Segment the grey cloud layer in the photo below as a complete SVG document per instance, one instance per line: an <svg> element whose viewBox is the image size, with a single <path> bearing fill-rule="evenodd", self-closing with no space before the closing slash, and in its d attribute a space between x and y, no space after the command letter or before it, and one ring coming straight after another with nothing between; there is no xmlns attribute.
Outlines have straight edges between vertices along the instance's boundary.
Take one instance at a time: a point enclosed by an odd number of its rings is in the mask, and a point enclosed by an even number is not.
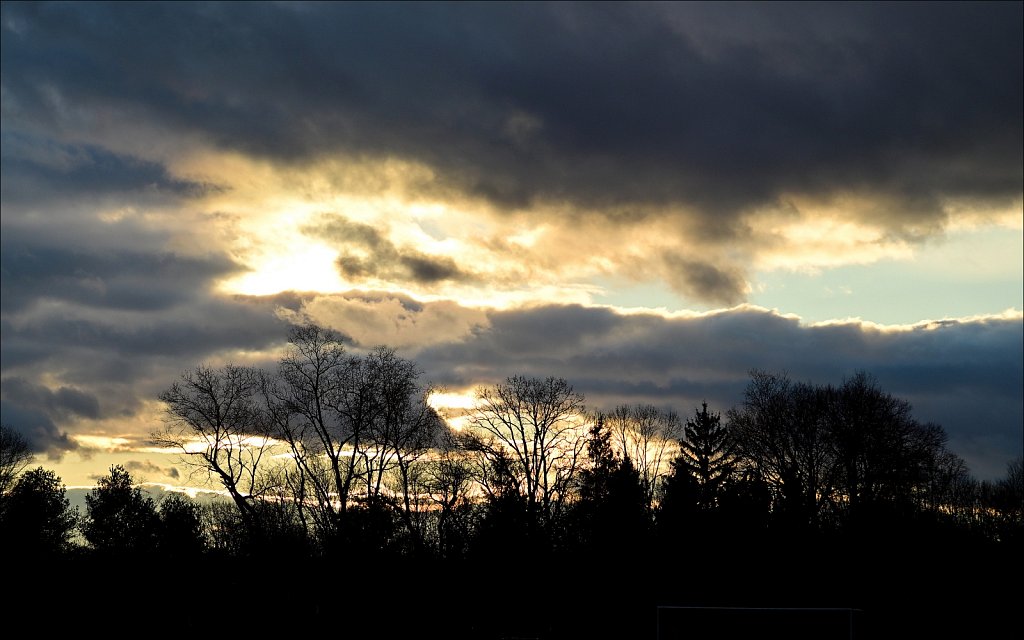
<svg viewBox="0 0 1024 640"><path fill-rule="evenodd" d="M1 286L4 312L16 312L34 303L49 299L63 300L101 309L121 310L156 311L191 301L198 290L207 287L210 280L239 271L238 266L221 257L193 258L166 252L141 253L128 249L117 252L96 249L86 246L75 249L48 246L14 232L0 243L0 268L4 272Z"/></svg>
<svg viewBox="0 0 1024 640"><path fill-rule="evenodd" d="M167 129L197 133L219 145L286 161L338 151L413 158L433 166L461 188L513 206L543 198L601 207L676 202L695 208L718 232L729 234L737 215L791 192L825 196L836 191L885 193L895 204L879 214L894 226L942 215L936 201L945 196L1015 199L1021 192L1022 14L1021 4L708 5L570 4L151 4L4 4L3 73L4 119L21 126L63 131L104 111L161 122Z"/></svg>
<svg viewBox="0 0 1024 640"><path fill-rule="evenodd" d="M37 208L41 205L72 199L85 199L93 201L114 195L131 193L134 204L199 195L215 187L173 177L161 164L112 152L96 145L61 143L43 136L5 131L0 138L1 157L4 167L4 181L0 190L5 204Z"/></svg>
<svg viewBox="0 0 1024 640"><path fill-rule="evenodd" d="M1024 386L1024 327L1019 319L950 322L904 331L884 331L855 323L808 327L791 318L751 307L695 318L667 318L652 314L622 315L600 307L552 306L486 313L447 302L423 303L385 293L352 293L340 295L289 295L217 301L198 299L186 306L140 315L135 324L73 317L66 309L24 327L4 322L3 419L29 434L41 450L59 451L74 446L67 436L78 418L132 416L186 369L236 348L254 352L282 344L287 328L281 317L295 321L318 320L354 337L356 349L389 342L417 361L432 382L454 388L498 380L513 374L564 376L586 394L591 407L608 409L621 402L644 402L672 406L685 414L704 399L720 410L740 403L750 368L786 371L795 379L835 384L860 369L876 375L884 389L911 401L918 419L941 423L951 435L951 444L981 477L1000 476L1007 461L1020 451L1024 440L1021 390ZM56 372L62 386L51 392L37 380L45 372Z"/></svg>
<svg viewBox="0 0 1024 640"><path fill-rule="evenodd" d="M1 419L27 435L35 449L53 454L78 447L68 434L91 430L90 420L123 420L137 427L139 411L184 370L232 351L258 352L280 342L287 326L274 313L279 304L291 302L288 297L260 299L215 297L209 291L212 278L225 272L225 265L167 255L139 254L73 254L37 247L21 251L3 249L3 310L0 326L3 338Z"/></svg>
<svg viewBox="0 0 1024 640"><path fill-rule="evenodd" d="M942 424L950 435L952 448L966 458L975 472L985 477L997 476L1024 445L1024 411L1020 397L1024 381L1024 346L1021 320L958 322L906 331L882 331L858 323L805 327L796 320L758 309L741 309L703 317L670 319L653 315L621 315L602 309L554 306L537 309L491 313L489 329L459 343L430 347L417 354L422 367L440 384L459 386L482 380L496 381L515 373L564 376L585 393L593 407L607 409L621 402L647 402L671 405L685 414L705 399L720 410L740 403L751 368L789 373L794 379L837 384L860 369L876 375L884 389L912 402L918 419Z"/></svg>

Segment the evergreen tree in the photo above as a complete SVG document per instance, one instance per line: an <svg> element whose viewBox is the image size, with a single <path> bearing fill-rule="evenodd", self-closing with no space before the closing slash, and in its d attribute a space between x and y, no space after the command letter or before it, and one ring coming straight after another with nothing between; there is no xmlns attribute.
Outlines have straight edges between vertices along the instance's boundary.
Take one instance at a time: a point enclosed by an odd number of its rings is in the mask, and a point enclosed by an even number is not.
<svg viewBox="0 0 1024 640"><path fill-rule="evenodd" d="M580 473L579 490L581 504L597 504L607 499L609 490L609 479L618 465L611 446L611 432L604 427L604 419L600 417L588 432L587 448L588 466Z"/></svg>
<svg viewBox="0 0 1024 640"><path fill-rule="evenodd" d="M694 418L687 420L684 431L685 439L680 442L680 454L673 462L674 475L686 474L696 482L698 506L703 509L713 508L717 502L717 496L723 484L730 476L735 468L737 461L728 429L721 424L720 413L713 413L708 410L708 404L704 402L701 409L696 411Z"/></svg>
<svg viewBox="0 0 1024 640"><path fill-rule="evenodd" d="M573 537L585 547L600 549L614 545L628 545L642 540L647 534L650 523L648 497L642 477L628 457L618 458L613 451L610 432L600 418L589 431L587 443L588 466L580 473L579 486L579 500L574 509L573 525L576 530Z"/></svg>
<svg viewBox="0 0 1024 640"><path fill-rule="evenodd" d="M109 552L128 552L151 551L156 547L159 518L153 500L144 494L140 488L134 486L130 473L118 464L110 468L110 474L100 479L97 487L86 496L87 516L83 532L87 541L98 551Z"/></svg>

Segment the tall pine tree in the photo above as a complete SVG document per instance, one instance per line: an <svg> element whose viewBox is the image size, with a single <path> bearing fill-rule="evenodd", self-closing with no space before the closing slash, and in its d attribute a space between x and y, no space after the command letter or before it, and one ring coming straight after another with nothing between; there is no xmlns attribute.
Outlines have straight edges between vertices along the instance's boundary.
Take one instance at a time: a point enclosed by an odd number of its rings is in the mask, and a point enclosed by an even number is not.
<svg viewBox="0 0 1024 640"><path fill-rule="evenodd" d="M718 493L725 482L732 475L737 463L733 442L727 428L721 424L721 414L709 412L707 402L702 402L702 408L696 411L693 418L687 420L684 431L685 439L680 442L680 454L673 462L673 474L687 474L696 484L698 506L702 509L709 509L716 506Z"/></svg>

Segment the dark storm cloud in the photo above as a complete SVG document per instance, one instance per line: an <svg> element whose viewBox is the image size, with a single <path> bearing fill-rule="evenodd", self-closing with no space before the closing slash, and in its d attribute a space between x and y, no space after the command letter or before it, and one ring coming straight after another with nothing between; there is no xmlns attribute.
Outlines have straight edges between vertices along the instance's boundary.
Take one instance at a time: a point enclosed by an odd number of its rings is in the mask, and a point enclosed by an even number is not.
<svg viewBox="0 0 1024 640"><path fill-rule="evenodd" d="M54 391L19 377L3 378L2 395L4 399L20 406L27 406L56 417L79 416L90 418L99 417L99 402L95 396L70 387L61 387Z"/></svg>
<svg viewBox="0 0 1024 640"><path fill-rule="evenodd" d="M45 412L29 407L25 407L15 402L9 402L5 399L0 399L0 419L5 425L9 425L26 438L32 451L38 453L45 453L56 458L66 451L77 449L78 445L68 437L67 433L61 430Z"/></svg>
<svg viewBox="0 0 1024 640"><path fill-rule="evenodd" d="M416 357L429 376L439 384L457 387L483 380L495 382L513 374L564 376L586 395L591 407L609 409L620 402L644 402L672 406L685 414L705 399L722 411L741 402L750 369L786 372L794 379L837 385L860 369L876 376L883 389L911 402L917 419L942 424L950 435L952 448L966 458L976 473L987 478L1002 474L1006 461L1018 454L1022 447L1024 415L1020 396L1024 387L1024 343L1020 319L954 322L902 331L886 331L855 323L805 327L795 319L758 309L742 309L694 318L669 318L653 315L620 315L605 309L562 306L490 313L490 329L477 332L461 342L423 349Z"/></svg>
<svg viewBox="0 0 1024 640"><path fill-rule="evenodd" d="M44 238L30 238L21 233L6 232L0 244L0 267L3 277L0 287L3 313L14 313L40 300L60 300L98 308L146 311L158 311L189 301L216 279L240 271L240 267L221 255L202 258L181 256L165 252L155 253L141 253L126 249L118 251L102 250L84 246L77 249L47 246Z"/></svg>
<svg viewBox="0 0 1024 640"><path fill-rule="evenodd" d="M137 426L139 412L184 371L206 362L229 358L232 351L258 352L283 341L288 327L275 316L277 297L220 299L197 295L175 306L123 310L90 307L63 300L59 305L25 311L30 319L11 313L0 319L0 330L3 336L3 419L28 436L38 450L54 454L77 446L68 436L85 427L75 425L79 419L124 420ZM56 391L43 384L43 380L58 381Z"/></svg>
<svg viewBox="0 0 1024 640"><path fill-rule="evenodd" d="M45 202L75 199L95 200L117 194L131 194L136 205L139 201L198 196L211 190L213 186L175 178L160 164L112 152L94 145L59 143L46 137L6 131L0 136L0 144L4 178L0 193L5 204L38 207Z"/></svg>
<svg viewBox="0 0 1024 640"><path fill-rule="evenodd" d="M91 418L99 417L100 411L98 399L89 393L71 387L63 386L54 391L20 377L5 375L0 383L0 419L24 435L33 451L58 456L63 452L77 448L76 443L69 438L67 433L59 427L60 423L80 417Z"/></svg>
<svg viewBox="0 0 1024 640"><path fill-rule="evenodd" d="M2 321L5 354L4 367L46 363L64 370L68 380L85 381L97 378L127 382L137 376L140 369L148 369L151 365L150 359L180 361L189 366L213 353L223 350L259 350L284 339L286 325L274 316L274 307L262 299L240 297L236 299L196 299L185 306L142 314L133 312L92 314L80 312L74 307L66 307L55 312L36 316L31 323ZM7 360L8 348L25 356L23 361Z"/></svg>
<svg viewBox="0 0 1024 640"><path fill-rule="evenodd" d="M390 279L409 280L421 285L429 285L445 281L470 281L476 279L474 275L463 270L448 256L428 255L408 247L399 248L378 229L368 224L352 221L342 216L324 214L317 223L305 226L302 230L307 235L328 240L342 252L335 263L343 276L350 281L359 282L371 277ZM368 255L352 254L351 248L361 249Z"/></svg>
<svg viewBox="0 0 1024 640"><path fill-rule="evenodd" d="M68 129L106 112L161 123L166 129L198 134L225 148L292 161L335 152L415 159L440 170L440 179L509 206L525 205L537 197L599 207L674 202L689 206L726 234L736 226L734 214L776 202L784 193L818 196L850 192L885 196L888 204L875 214L895 229L942 220L939 201L948 195L1008 201L1021 193L1022 9L1021 3L855 4L478 4L288 3L3 4L3 77L5 126Z"/></svg>

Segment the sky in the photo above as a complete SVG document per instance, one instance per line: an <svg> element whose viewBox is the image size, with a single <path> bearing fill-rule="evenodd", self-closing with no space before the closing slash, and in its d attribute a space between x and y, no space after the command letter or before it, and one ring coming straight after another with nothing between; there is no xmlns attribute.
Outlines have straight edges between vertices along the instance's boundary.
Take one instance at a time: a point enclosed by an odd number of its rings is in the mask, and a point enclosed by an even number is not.
<svg viewBox="0 0 1024 640"><path fill-rule="evenodd" d="M752 368L787 373L792 379L832 385L864 370L885 390L910 402L918 420L940 424L978 479L998 478L1024 445L1024 163L1022 159L1022 3L829 3L512 3L4 3L2 11L2 221L0 225L0 414L70 486L87 486L116 462L150 483L187 484L184 467L147 441L164 417L157 396L190 367L229 363L273 367L291 324L313 322L342 332L354 353L385 343L418 363L426 380L449 390L454 406L473 389L517 374L565 377L595 410L641 401L689 415L703 399L720 412L740 403Z"/></svg>

